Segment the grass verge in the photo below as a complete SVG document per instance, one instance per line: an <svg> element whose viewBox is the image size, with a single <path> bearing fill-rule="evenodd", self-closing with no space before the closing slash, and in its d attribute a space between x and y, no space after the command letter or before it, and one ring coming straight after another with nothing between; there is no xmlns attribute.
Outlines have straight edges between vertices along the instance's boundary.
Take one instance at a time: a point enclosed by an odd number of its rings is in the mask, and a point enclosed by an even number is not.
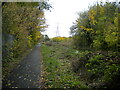
<svg viewBox="0 0 120 90"><path fill-rule="evenodd" d="M69 48L59 43L51 43L53 44L49 46L44 44L43 44L41 48L42 50L43 61L44 69L44 75L43 80L44 78L43 82L44 80L44 88L88 88L88 86L86 86L81 80L80 82L80 77L78 76L72 71L71 64L69 57L70 56L66 54L68 54L67 51L72 52L72 49Z"/></svg>

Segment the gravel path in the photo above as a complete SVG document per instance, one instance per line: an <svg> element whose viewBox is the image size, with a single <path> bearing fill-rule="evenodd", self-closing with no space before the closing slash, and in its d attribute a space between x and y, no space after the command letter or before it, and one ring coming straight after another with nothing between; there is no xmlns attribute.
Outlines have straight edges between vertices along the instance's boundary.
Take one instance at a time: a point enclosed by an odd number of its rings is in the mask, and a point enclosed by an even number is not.
<svg viewBox="0 0 120 90"><path fill-rule="evenodd" d="M23 58L25 59L14 69L13 70L7 79L3 80L3 88L40 88L40 80L39 82L40 78L40 44L39 44L37 45L36 45L34 49L30 52L30 54L25 57L27 58Z"/></svg>

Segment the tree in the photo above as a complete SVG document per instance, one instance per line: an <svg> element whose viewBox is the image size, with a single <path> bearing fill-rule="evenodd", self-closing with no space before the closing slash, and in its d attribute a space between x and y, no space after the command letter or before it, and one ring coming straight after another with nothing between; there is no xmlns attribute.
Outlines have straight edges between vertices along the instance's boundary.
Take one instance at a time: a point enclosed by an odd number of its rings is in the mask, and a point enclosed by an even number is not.
<svg viewBox="0 0 120 90"><path fill-rule="evenodd" d="M45 41L49 41L50 40L48 36L49 35L44 35L44 39Z"/></svg>
<svg viewBox="0 0 120 90"><path fill-rule="evenodd" d="M2 27L3 34L2 38L4 43L3 44L3 51L4 49L3 56L3 66L4 68L5 64L13 61L16 60L22 56L30 49L34 47L39 41L41 37L41 33L43 30L43 29L47 27L45 20L44 14L44 10L49 10L51 6L46 2L39 3L37 2L6 2L2 4ZM46 4L45 5L43 8L42 6L42 4ZM43 9L39 9L40 6ZM12 37L11 38L11 39L8 38Z"/></svg>
<svg viewBox="0 0 120 90"><path fill-rule="evenodd" d="M109 49L116 50L118 47L118 41L119 43L118 36L118 11L117 4L113 2L111 3L112 2L107 2L104 4L102 3L94 5L89 8L89 10L79 14L79 17L74 24L70 29L71 29L71 32L73 35L74 40L75 38L74 43L78 48L85 47L94 47L92 48L107 50L107 49L111 50Z"/></svg>

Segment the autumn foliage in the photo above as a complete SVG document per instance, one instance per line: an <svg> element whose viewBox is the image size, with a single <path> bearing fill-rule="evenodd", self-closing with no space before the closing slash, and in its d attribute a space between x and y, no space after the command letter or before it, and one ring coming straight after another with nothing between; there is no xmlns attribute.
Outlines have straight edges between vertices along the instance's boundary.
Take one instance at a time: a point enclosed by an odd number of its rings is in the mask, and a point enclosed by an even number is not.
<svg viewBox="0 0 120 90"><path fill-rule="evenodd" d="M45 21L44 12L45 9L49 9L47 2L40 2L42 3L34 2L5 2L3 3L2 4L2 31L3 47L3 67L6 67L7 63L14 63L16 61L20 61L18 60L22 58L21 57L25 56L27 52L35 46L39 41L42 35L41 34L41 33L47 26ZM46 6L39 8L39 5L43 5L42 4L46 5Z"/></svg>
<svg viewBox="0 0 120 90"><path fill-rule="evenodd" d="M104 3L100 2L102 3L97 3L94 5L89 7L89 10L84 12L80 13L78 18L71 27L71 33L73 37L73 43L75 47L78 51L78 60L74 61L73 62L74 66L73 67L78 74L80 73L81 75L81 77L85 75L87 76L84 78L86 82L89 82L90 87L101 88L118 88L120 85L119 77L120 73L120 60L119 62L120 57L119 52L120 54L120 49L119 30L120 14L117 2L108 2ZM84 73L82 72L84 69ZM87 81L86 79L87 77Z"/></svg>
<svg viewBox="0 0 120 90"><path fill-rule="evenodd" d="M52 40L58 42L63 41L68 39L70 38L64 37L56 37L52 38Z"/></svg>

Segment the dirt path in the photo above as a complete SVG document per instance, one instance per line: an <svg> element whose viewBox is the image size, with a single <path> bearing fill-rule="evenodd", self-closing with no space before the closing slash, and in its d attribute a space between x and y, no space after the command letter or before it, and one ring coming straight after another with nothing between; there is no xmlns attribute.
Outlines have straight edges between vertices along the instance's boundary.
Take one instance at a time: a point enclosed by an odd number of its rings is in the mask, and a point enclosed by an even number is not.
<svg viewBox="0 0 120 90"><path fill-rule="evenodd" d="M30 54L25 57L27 58L23 58L25 59L14 69L13 70L7 79L3 80L3 88L39 88L40 86L40 81L39 83L40 77L40 63L41 65L40 60L40 44L39 44L37 45L36 45L34 49L30 52Z"/></svg>

